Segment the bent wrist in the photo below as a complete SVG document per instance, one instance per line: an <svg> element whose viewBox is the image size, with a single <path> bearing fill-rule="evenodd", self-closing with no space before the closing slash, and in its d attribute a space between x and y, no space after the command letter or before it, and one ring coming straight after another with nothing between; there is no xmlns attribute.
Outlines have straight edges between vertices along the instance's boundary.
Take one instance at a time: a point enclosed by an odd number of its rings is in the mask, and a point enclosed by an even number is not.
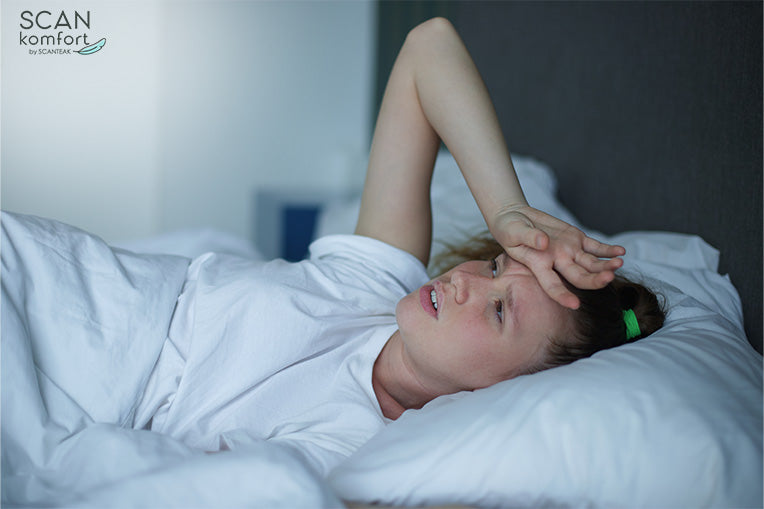
<svg viewBox="0 0 764 509"><path fill-rule="evenodd" d="M484 214L489 231L494 231L495 228L501 228L502 224L508 220L512 216L517 213L525 215L524 212L531 208L523 197L520 197L513 200L494 207L493 212Z"/></svg>

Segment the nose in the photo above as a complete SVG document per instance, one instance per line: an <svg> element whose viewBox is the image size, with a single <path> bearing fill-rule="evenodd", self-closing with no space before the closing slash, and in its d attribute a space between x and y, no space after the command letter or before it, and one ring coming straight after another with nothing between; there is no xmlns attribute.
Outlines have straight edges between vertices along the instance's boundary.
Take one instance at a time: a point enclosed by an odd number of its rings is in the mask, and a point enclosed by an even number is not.
<svg viewBox="0 0 764 509"><path fill-rule="evenodd" d="M482 286L490 281L490 278L483 275L456 269L451 276L451 282L454 288L454 297L457 304L463 304L467 302L472 291L479 291Z"/></svg>

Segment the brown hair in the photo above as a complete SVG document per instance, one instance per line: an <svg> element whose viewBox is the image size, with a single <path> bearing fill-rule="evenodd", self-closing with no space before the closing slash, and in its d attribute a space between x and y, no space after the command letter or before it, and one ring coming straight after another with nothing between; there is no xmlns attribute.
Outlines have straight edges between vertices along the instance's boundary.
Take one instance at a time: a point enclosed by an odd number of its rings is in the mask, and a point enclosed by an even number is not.
<svg viewBox="0 0 764 509"><path fill-rule="evenodd" d="M525 373L530 373L557 366L567 364L579 359L591 356L598 351L618 346L638 340L651 334L663 326L665 318L665 312L661 303L655 293L641 284L633 282L619 275L605 287L597 290L582 290L575 287L561 277L567 288L580 299L581 305L577 310L570 310L573 324L573 332L566 338L551 338L544 360L538 365L530 367ZM483 235L472 239L460 247L448 246L446 251L434 258L433 265L440 274L465 261L474 260L490 260L505 251L492 237ZM634 310L641 334L627 340L626 326L623 316L623 310Z"/></svg>
<svg viewBox="0 0 764 509"><path fill-rule="evenodd" d="M567 287L579 298L581 305L577 310L572 310L574 329L571 335L565 338L552 338L545 361L535 371L566 364L582 358L588 357L599 351L639 340L661 328L665 320L665 312L656 294L644 286L618 275L613 281L603 288L595 290L580 290L563 279ZM632 310L637 319L640 333L636 337L628 338L623 314L624 310Z"/></svg>

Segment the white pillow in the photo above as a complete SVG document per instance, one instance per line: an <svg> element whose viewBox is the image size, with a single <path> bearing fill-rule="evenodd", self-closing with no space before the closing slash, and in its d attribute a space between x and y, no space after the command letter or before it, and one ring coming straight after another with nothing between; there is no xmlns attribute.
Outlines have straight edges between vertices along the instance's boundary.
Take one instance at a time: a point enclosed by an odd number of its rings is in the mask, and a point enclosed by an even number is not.
<svg viewBox="0 0 764 509"><path fill-rule="evenodd" d="M431 189L431 203L433 214L433 236L432 255L436 255L445 248L445 243L458 244L475 235L487 231L484 220L454 159L448 152L441 152L436 160ZM579 227L576 218L556 200L556 178L548 166L530 157L512 154L513 163L527 200L531 205ZM337 200L329 203L320 211L314 236L318 238L329 234L350 233L354 231L360 205L360 195L347 200Z"/></svg>
<svg viewBox="0 0 764 509"><path fill-rule="evenodd" d="M417 411L407 411L331 473L329 481L341 498L357 502L411 505L454 504L502 507L553 505L647 507L762 507L762 360L744 337L738 294L727 278L710 271L715 250L697 238L665 234L645 235L633 234L618 238L631 250L645 254L646 261L628 256L623 271L661 292L671 306L665 326L651 337L558 368L510 380L482 390L441 397ZM641 278L641 274L654 274L658 279ZM683 259L689 268L675 266Z"/></svg>

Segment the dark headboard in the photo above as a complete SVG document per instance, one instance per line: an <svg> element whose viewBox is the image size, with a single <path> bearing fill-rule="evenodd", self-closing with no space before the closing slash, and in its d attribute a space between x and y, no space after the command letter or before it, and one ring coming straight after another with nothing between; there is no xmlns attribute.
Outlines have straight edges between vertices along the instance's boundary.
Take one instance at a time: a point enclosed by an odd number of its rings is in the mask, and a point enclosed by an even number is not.
<svg viewBox="0 0 764 509"><path fill-rule="evenodd" d="M378 99L396 53L408 29L432 15L445 15L457 27L478 65L494 100L511 151L532 155L554 167L560 181L560 199L586 225L609 234L627 230L663 230L698 234L721 251L720 273L728 273L741 294L747 337L760 353L762 349L762 2L651 2L395 2L379 2Z"/></svg>

